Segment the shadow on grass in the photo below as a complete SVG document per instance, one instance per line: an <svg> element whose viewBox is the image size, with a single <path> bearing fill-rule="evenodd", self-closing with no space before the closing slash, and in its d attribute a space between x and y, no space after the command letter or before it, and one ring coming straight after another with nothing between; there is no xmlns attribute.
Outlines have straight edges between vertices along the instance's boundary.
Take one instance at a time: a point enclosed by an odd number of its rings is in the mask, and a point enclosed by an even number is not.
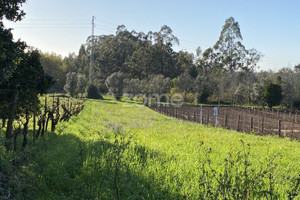
<svg viewBox="0 0 300 200"><path fill-rule="evenodd" d="M106 104L117 104L117 103L109 99L104 100L102 102Z"/></svg>
<svg viewBox="0 0 300 200"><path fill-rule="evenodd" d="M185 199L178 194L171 193L167 188L167 186L163 185L154 176L154 174L148 173L146 178L143 170L147 170L148 159L166 160L161 153L148 149L143 146L135 145L128 146L122 153L122 148L125 144L118 144L105 141L99 141L97 142L89 143L87 149L91 150L86 156L86 165L82 167L84 168L81 179L85 185L84 194L86 195L81 197L85 199L95 198L94 194L96 194L96 198L101 199Z"/></svg>
<svg viewBox="0 0 300 200"><path fill-rule="evenodd" d="M169 192L167 187L158 182L153 174L148 174L146 178L143 170L147 164L149 159L155 159L162 160L165 158L158 152L152 151L142 146L134 145L130 146L122 152L117 149L123 148L120 145L104 140L89 143L83 142L78 138L71 134L59 135L52 133L46 133L44 138L40 138L35 144L29 144L27 151L26 156L30 155L25 162L20 162L14 172L3 194L4 197L8 197L16 199L184 199L183 196ZM20 152L18 159L22 160L25 154ZM132 167L132 163L140 167ZM129 150L129 154L125 153Z"/></svg>

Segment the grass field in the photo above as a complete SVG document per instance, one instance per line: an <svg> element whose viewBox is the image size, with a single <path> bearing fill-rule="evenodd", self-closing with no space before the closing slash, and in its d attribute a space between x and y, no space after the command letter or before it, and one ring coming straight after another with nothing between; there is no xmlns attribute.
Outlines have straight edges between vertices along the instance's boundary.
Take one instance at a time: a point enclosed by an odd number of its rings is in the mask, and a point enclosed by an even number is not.
<svg viewBox="0 0 300 200"><path fill-rule="evenodd" d="M264 137L240 133L219 128L206 127L192 122L182 121L161 115L145 107L108 100L103 101L88 101L83 111L77 116L72 117L68 123L61 123L57 126L56 133L47 133L45 137L33 144L29 144L25 152L20 152L16 154L6 154L1 148L1 172L2 182L6 183L8 187L0 186L0 191L5 190L6 197L10 195L20 199L299 199L300 187L300 142L274 137Z"/></svg>

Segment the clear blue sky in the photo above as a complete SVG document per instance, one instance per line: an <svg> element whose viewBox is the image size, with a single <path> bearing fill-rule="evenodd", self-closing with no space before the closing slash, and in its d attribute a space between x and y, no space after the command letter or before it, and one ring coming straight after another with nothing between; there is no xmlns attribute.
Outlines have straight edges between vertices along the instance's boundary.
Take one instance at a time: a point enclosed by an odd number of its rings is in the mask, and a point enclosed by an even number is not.
<svg viewBox="0 0 300 200"><path fill-rule="evenodd" d="M141 0L39 0L28 0L23 7L27 14L24 20L15 24L10 22L5 23L6 27L14 28L13 32L16 39L20 38L30 45L38 48L44 52L53 52L65 56L72 52L77 53L81 44L85 43L86 39L91 33L91 16L96 16L96 25L95 34L98 35L115 33L117 25L124 24L129 30L133 29L144 32L153 31L158 31L162 25L169 25L180 41L180 46L175 50L186 50L192 52L199 46L204 50L214 44L218 39L222 27L226 18L232 16L239 22L243 39L243 44L248 48L254 48L261 52L264 56L260 63L261 69L267 70L271 69L275 71L283 67L292 67L300 62L300 0L198 0L155 0L149 1Z"/></svg>

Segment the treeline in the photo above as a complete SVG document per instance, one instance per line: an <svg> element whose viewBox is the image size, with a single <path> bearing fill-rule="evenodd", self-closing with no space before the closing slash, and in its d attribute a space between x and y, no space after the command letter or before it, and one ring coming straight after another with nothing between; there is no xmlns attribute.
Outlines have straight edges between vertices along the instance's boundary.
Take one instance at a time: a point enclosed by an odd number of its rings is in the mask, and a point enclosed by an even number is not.
<svg viewBox="0 0 300 200"><path fill-rule="evenodd" d="M51 92L67 92L72 96L85 93L89 84L90 53L93 39L95 44L93 48L94 56L94 74L93 83L101 94L112 93L118 100L125 94L131 97L140 94L148 96L152 94L164 94L171 96L176 93L182 95L187 102L202 103L247 104L269 105L271 107L278 104L289 107L299 107L300 99L300 89L298 85L300 67L295 65L295 69L284 68L278 72L266 71L257 72L257 65L262 55L256 49L248 49L242 44L243 40L238 22L232 16L226 20L219 37L214 46L203 51L199 47L195 54L183 51L175 52L172 47L179 44L179 39L173 35L172 28L163 25L158 32L151 32L146 33L127 30L124 25L119 26L115 35L102 35L93 38L89 37L86 45L81 46L78 55L72 54L64 58L54 54L43 54L41 60L45 72L56 78L56 82ZM277 102L269 102L272 97L278 98ZM279 90L272 90L273 85L280 86Z"/></svg>

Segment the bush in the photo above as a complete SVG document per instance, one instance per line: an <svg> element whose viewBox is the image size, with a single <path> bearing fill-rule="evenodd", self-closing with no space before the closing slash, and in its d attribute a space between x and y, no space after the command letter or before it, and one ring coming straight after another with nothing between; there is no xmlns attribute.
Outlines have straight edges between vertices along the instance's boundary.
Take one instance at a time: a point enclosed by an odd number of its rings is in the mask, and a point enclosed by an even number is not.
<svg viewBox="0 0 300 200"><path fill-rule="evenodd" d="M105 82L106 86L111 94L113 95L116 100L120 101L122 97L123 93L124 82L125 76L122 72L115 72L108 77Z"/></svg>
<svg viewBox="0 0 300 200"><path fill-rule="evenodd" d="M102 99L103 101L103 98L99 92L99 91L96 86L92 85L91 84L88 88L87 93L87 98L92 99Z"/></svg>
<svg viewBox="0 0 300 200"><path fill-rule="evenodd" d="M281 105L280 104L283 97L282 94L282 87L280 85L271 83L264 88L264 91L262 95L262 98L271 110L273 106Z"/></svg>

